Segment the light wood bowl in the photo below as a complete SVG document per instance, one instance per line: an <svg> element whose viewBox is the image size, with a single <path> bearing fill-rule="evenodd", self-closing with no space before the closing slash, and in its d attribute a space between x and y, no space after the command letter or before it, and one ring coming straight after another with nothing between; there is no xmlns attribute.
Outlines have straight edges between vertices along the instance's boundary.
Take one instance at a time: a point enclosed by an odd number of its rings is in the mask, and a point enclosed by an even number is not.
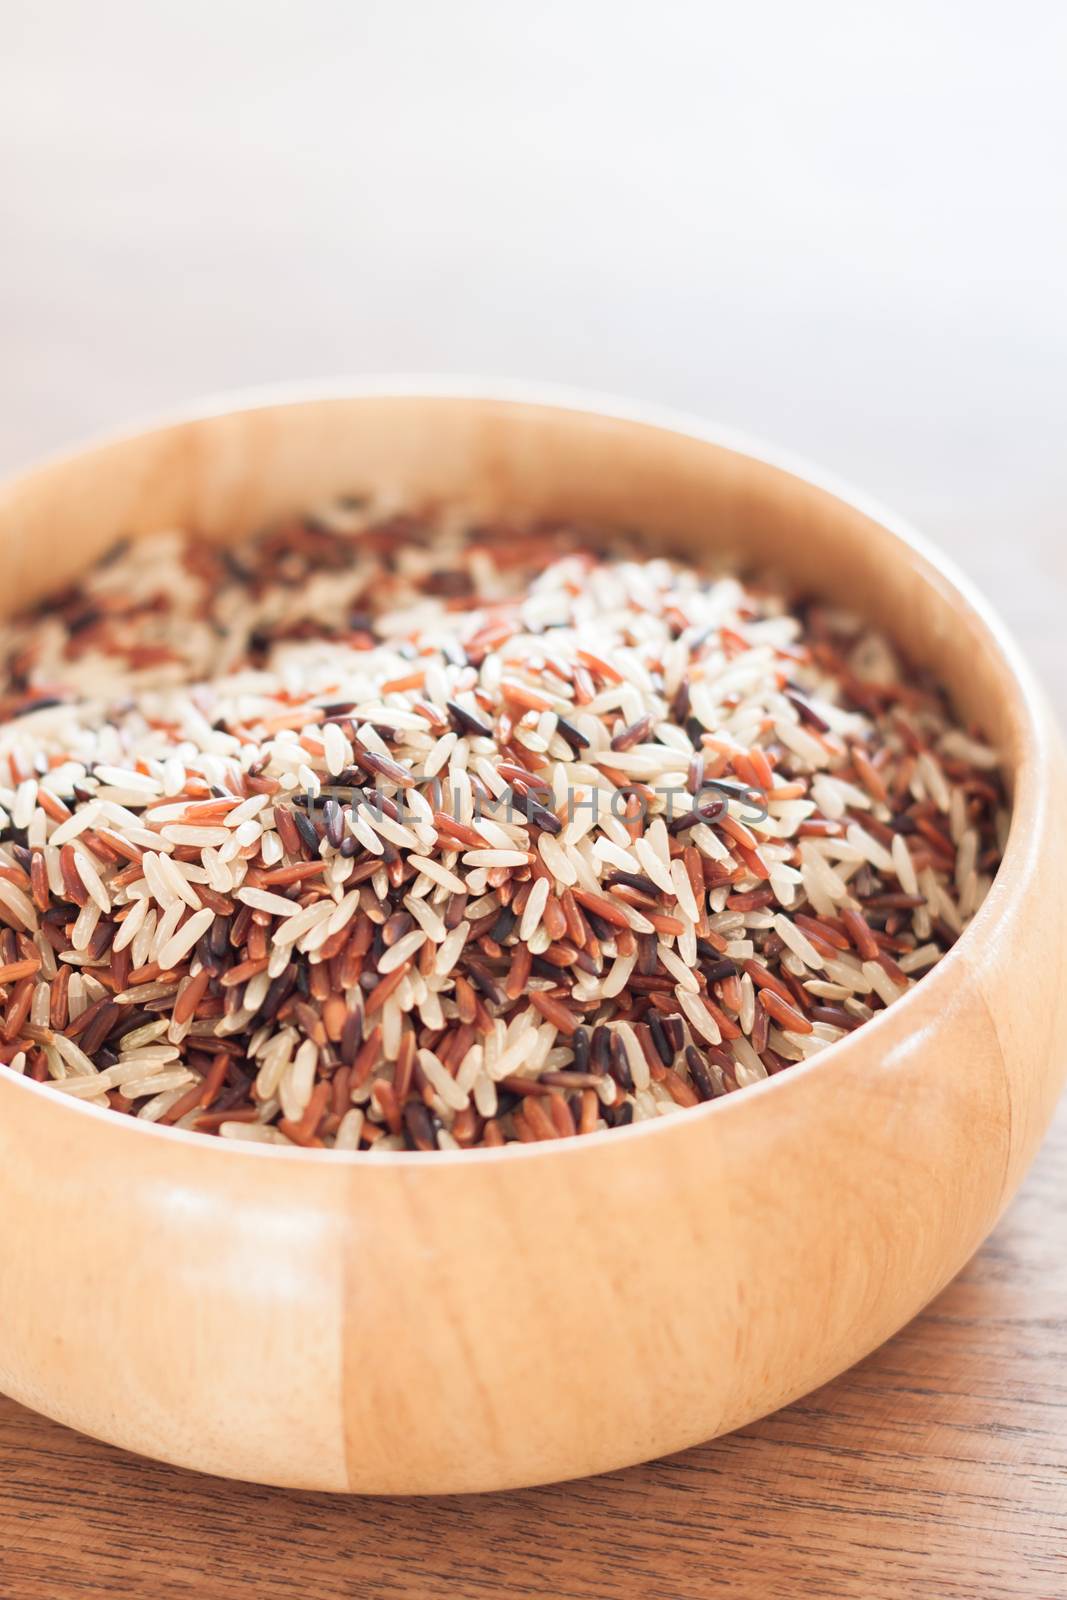
<svg viewBox="0 0 1067 1600"><path fill-rule="evenodd" d="M100 1439L207 1472L302 1488L398 1493L497 1489L603 1471L684 1447L753 1420L824 1382L885 1340L945 1286L990 1230L1034 1155L1064 1075L1067 812L1062 748L1040 693L989 609L924 546L884 518L789 470L734 448L687 420L604 414L578 402L355 388L316 397L253 402L118 440L39 468L0 491L0 594L10 610L69 580L117 536L182 524L222 540L342 491L389 490L409 503L458 499L482 512L565 513L638 527L703 559L728 548L864 611L945 682L961 712L1003 747L1014 786L1014 818L1005 859L984 907L952 953L901 1002L815 1060L718 1102L658 1122L561 1143L454 1155L343 1155L241 1146L139 1123L61 1097L0 1067L0 1388L20 1401Z"/></svg>

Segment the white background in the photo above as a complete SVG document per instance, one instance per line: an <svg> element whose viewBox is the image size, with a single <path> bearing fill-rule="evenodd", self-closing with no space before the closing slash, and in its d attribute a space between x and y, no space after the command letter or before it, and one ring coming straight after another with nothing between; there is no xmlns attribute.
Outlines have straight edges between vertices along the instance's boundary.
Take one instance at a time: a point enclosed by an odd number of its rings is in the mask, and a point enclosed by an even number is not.
<svg viewBox="0 0 1067 1600"><path fill-rule="evenodd" d="M553 380L684 406L809 455L885 499L943 541L1004 608L1047 670L1053 663L1067 586L1067 290L1067 8L1059 4L688 3L684 0L311 0L303 5L267 0L0 0L0 470L95 431L224 387L358 371L471 372Z"/></svg>

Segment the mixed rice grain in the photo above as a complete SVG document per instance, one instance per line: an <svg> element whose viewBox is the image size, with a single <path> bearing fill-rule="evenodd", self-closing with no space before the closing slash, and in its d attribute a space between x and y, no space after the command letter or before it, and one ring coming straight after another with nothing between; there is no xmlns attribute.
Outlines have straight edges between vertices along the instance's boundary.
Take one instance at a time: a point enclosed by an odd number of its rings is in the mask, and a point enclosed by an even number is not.
<svg viewBox="0 0 1067 1600"><path fill-rule="evenodd" d="M69 1095L137 1117L230 1138L355 1151L458 1149L569 1137L669 1114L745 1087L831 1046L899 997L950 948L981 904L999 862L1008 820L995 751L955 723L937 687L903 670L887 641L836 611L623 549L569 525L468 527L460 517L376 516L345 503L226 550L174 533L120 548L46 608L0 627L0 1063Z"/></svg>

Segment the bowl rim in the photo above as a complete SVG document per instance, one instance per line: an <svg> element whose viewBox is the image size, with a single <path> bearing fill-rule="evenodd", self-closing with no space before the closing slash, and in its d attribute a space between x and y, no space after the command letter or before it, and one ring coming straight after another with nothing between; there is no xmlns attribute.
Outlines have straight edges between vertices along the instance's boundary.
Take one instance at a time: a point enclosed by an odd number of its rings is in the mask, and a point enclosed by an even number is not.
<svg viewBox="0 0 1067 1600"><path fill-rule="evenodd" d="M557 1161L610 1140L612 1150L631 1140L665 1137L671 1128L727 1119L763 1097L788 1093L787 1086L825 1075L849 1057L900 1030L922 1003L949 1002L959 965L1026 889L1044 805L1044 694L1012 634L994 608L949 555L876 499L796 453L683 409L570 386L517 379L441 374L373 374L266 384L218 392L152 417L100 432L75 445L48 452L0 480L0 498L38 474L96 451L174 428L238 413L343 400L438 399L546 409L642 426L720 448L818 489L872 521L905 551L918 555L934 575L963 601L1002 668L1001 679L1009 698L1015 746L1037 754L1014 762L1010 826L1002 857L986 898L949 952L910 989L857 1030L784 1071L745 1087L743 1095L729 1095L674 1114L566 1140L552 1140L455 1151L333 1151L232 1140L126 1116L62 1095L0 1063L0 1087L40 1097L42 1102L103 1127L127 1128L191 1151L220 1151L225 1158L294 1162L322 1172L383 1171L410 1166L430 1172L474 1162Z"/></svg>

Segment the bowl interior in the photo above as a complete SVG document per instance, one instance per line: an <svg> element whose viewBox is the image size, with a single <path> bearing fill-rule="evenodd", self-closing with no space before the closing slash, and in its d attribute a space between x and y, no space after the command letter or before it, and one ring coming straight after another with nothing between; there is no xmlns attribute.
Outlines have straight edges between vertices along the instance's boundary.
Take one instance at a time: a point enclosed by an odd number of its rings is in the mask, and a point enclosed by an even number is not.
<svg viewBox="0 0 1067 1600"><path fill-rule="evenodd" d="M1004 750L1009 771L1015 767L1022 710L1011 670L986 621L936 564L865 511L789 471L686 430L573 408L488 398L373 393L269 404L202 416L109 443L39 468L0 493L0 606L7 613L39 600L73 578L120 537L183 526L220 541L236 539L271 520L344 494L374 493L410 507L457 501L481 516L571 516L643 532L651 542L705 562L723 554L750 568L771 570L792 588L846 604L888 632L915 665L929 669L948 689L959 714Z"/></svg>

